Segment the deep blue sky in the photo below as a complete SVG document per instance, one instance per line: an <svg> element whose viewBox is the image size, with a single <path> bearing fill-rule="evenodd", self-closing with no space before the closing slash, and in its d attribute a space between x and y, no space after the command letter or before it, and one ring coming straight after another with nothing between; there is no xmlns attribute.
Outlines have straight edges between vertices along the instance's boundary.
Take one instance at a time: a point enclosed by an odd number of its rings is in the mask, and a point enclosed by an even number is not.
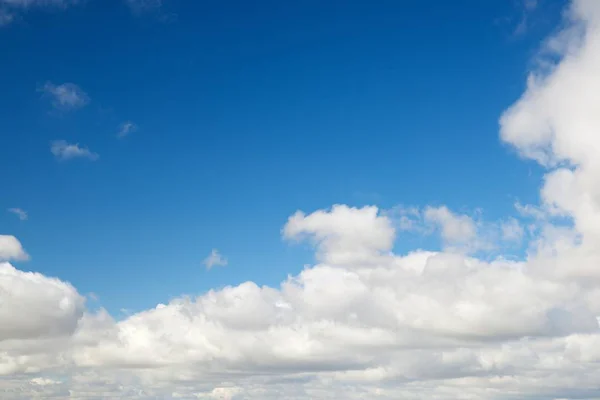
<svg viewBox="0 0 600 400"><path fill-rule="evenodd" d="M0 214L0 232L17 236L33 259L18 266L70 281L83 293L94 291L106 307L144 308L182 293L199 293L209 288L251 280L261 284L275 284L311 260L310 253L281 241L280 230L289 215L299 209L309 212L338 203L354 205L375 204L384 209L398 205L445 204L454 209L482 209L491 219L510 214L515 200L535 201L539 174L534 165L521 160L498 141L498 115L521 94L526 68L540 40L556 22L563 2L543 1L526 16L525 28L514 34L524 15L522 2L501 0L421 1L165 1L162 10L135 16L118 0L88 2L65 10L25 12L17 22L0 29L1 208L19 207L29 212L29 221L20 221L8 212ZM57 114L37 89L49 81L58 84L72 81L90 96L90 104L74 112ZM90 147L101 159L57 161L50 152L50 142L56 138ZM205 271L201 261L216 247L229 258L229 266ZM140 129L121 141L115 137L120 122L133 120Z"/></svg>

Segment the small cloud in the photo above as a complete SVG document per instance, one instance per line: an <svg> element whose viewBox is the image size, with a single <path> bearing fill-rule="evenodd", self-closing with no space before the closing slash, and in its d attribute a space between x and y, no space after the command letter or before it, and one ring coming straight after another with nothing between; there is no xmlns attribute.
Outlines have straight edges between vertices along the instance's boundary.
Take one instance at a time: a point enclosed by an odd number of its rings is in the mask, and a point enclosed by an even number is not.
<svg viewBox="0 0 600 400"><path fill-rule="evenodd" d="M76 158L86 158L93 161L97 160L99 157L98 153L91 152L88 148L84 147L80 147L79 144L70 144L63 140L59 140L51 142L51 151L57 159L62 160L68 160Z"/></svg>
<svg viewBox="0 0 600 400"><path fill-rule="evenodd" d="M28 219L28 215L27 212L19 208L9 208L7 211L14 214L22 221L26 220Z"/></svg>
<svg viewBox="0 0 600 400"><path fill-rule="evenodd" d="M119 126L119 130L117 134L118 139L119 138L123 138L134 132L138 131L138 126L134 123L131 121L126 121Z"/></svg>
<svg viewBox="0 0 600 400"><path fill-rule="evenodd" d="M227 259L221 255L219 251L217 249L213 249L210 254L203 262L203 263L209 271L212 267L217 266L226 266L228 263Z"/></svg>
<svg viewBox="0 0 600 400"><path fill-rule="evenodd" d="M72 111L86 106L90 101L89 97L78 85L71 83L67 83L56 85L48 81L39 91L40 91L52 98L52 104L55 109L62 111Z"/></svg>

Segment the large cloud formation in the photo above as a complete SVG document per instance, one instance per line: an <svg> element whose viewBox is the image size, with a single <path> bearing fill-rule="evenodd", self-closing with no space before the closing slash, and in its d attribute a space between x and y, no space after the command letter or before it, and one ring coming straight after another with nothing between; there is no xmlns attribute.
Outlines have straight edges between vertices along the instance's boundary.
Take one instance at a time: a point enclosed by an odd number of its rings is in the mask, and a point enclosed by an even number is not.
<svg viewBox="0 0 600 400"><path fill-rule="evenodd" d="M197 297L182 297L118 321L103 311L87 311L83 298L68 282L18 270L6 262L0 265L0 392L3 399L39 398L92 399L444 399L600 399L600 325L600 111L600 1L578 0L569 8L569 26L546 42L537 70L531 73L525 94L501 116L501 138L548 169L541 190L542 204L517 208L533 219L527 256L516 261L501 257L475 257L474 247L455 244L489 242L476 221L442 207L412 212L419 224L432 226L449 245L441 251L416 250L403 256L393 252L396 231L413 224L374 207L356 208L341 205L307 214L299 212L291 216L281 232L287 240L306 240L315 247L317 263L273 288L249 282L208 292ZM498 240L521 240L524 230L517 220L508 219L498 227ZM20 243L13 237L0 241L0 254L7 261L25 254ZM490 247L477 245L477 252Z"/></svg>

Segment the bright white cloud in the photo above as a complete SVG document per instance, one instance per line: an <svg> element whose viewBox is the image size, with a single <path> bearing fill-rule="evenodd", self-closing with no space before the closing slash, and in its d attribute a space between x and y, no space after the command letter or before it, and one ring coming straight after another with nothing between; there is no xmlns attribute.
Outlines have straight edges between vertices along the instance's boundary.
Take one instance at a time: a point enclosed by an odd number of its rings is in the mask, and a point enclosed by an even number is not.
<svg viewBox="0 0 600 400"><path fill-rule="evenodd" d="M19 219L23 221L28 219L28 213L20 208L9 208L7 211L11 213L16 215Z"/></svg>
<svg viewBox="0 0 600 400"><path fill-rule="evenodd" d="M334 205L330 212L324 210L307 215L300 211L290 217L283 231L284 238L297 240L308 237L317 245L319 260L336 265L350 265L373 261L374 256L383 255L391 250L395 236L395 232L389 219L379 215L377 207L366 207L361 209L351 208L345 205Z"/></svg>
<svg viewBox="0 0 600 400"><path fill-rule="evenodd" d="M220 253L218 249L212 249L211 253L204 259L203 264L207 267L205 268L210 269L216 266L226 266L228 263L227 259Z"/></svg>
<svg viewBox="0 0 600 400"><path fill-rule="evenodd" d="M119 138L123 138L127 136L132 133L136 132L138 128L136 124L130 121L126 121L120 125L117 133L117 137Z"/></svg>
<svg viewBox="0 0 600 400"><path fill-rule="evenodd" d="M29 257L23 248L19 240L13 236L9 235L0 235L0 261L17 260L27 260Z"/></svg>
<svg viewBox="0 0 600 400"><path fill-rule="evenodd" d="M91 151L87 147L82 147L78 144L72 144L67 142L63 140L52 141L50 148L51 152L57 159L62 160L68 160L78 158L83 158L88 159L94 161L98 159L99 155Z"/></svg>
<svg viewBox="0 0 600 400"><path fill-rule="evenodd" d="M56 85L48 81L40 90L46 95L50 97L53 107L61 111L70 111L82 108L90 102L89 96L78 86L72 83L65 83L58 85Z"/></svg>

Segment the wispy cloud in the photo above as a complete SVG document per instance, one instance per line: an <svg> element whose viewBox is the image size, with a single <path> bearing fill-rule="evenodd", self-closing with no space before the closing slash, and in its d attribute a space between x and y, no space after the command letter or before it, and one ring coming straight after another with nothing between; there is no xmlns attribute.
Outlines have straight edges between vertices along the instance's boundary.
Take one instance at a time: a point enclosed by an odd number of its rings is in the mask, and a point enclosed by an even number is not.
<svg viewBox="0 0 600 400"><path fill-rule="evenodd" d="M11 213L16 215L19 219L23 221L28 219L28 215L26 211L25 211L20 208L9 208L7 211Z"/></svg>
<svg viewBox="0 0 600 400"><path fill-rule="evenodd" d="M124 0L133 13L137 15L142 14L146 12L153 11L160 9L162 5L162 0Z"/></svg>
<svg viewBox="0 0 600 400"><path fill-rule="evenodd" d="M90 98L85 91L82 90L78 85L71 83L65 83L58 85L56 85L51 82L47 82L40 90L45 94L50 97L54 108L63 111L70 111L82 108L90 103Z"/></svg>
<svg viewBox="0 0 600 400"><path fill-rule="evenodd" d="M68 6L76 4L80 2L80 0L0 0L0 27L7 25L15 20L21 12L26 11L32 8L46 8L50 7L57 8L65 8Z"/></svg>
<svg viewBox="0 0 600 400"><path fill-rule="evenodd" d="M519 36L525 34L529 28L530 24L530 14L534 12L538 8L539 4L539 0L523 0L520 4L520 8L521 16L518 24L515 29L513 33L515 36Z"/></svg>
<svg viewBox="0 0 600 400"><path fill-rule="evenodd" d="M100 158L98 154L90 151L87 147L82 147L77 143L71 144L63 140L58 140L51 142L50 150L55 157L60 160L68 160L78 158L85 158L94 161Z"/></svg>
<svg viewBox="0 0 600 400"><path fill-rule="evenodd" d="M218 249L212 249L211 253L210 254L203 262L203 263L209 271L212 267L219 266L226 266L228 263L227 259L221 254L220 253Z"/></svg>
<svg viewBox="0 0 600 400"><path fill-rule="evenodd" d="M119 138L123 138L134 132L138 131L138 126L134 123L131 121L126 121L119 126L119 129L117 133L117 137Z"/></svg>

